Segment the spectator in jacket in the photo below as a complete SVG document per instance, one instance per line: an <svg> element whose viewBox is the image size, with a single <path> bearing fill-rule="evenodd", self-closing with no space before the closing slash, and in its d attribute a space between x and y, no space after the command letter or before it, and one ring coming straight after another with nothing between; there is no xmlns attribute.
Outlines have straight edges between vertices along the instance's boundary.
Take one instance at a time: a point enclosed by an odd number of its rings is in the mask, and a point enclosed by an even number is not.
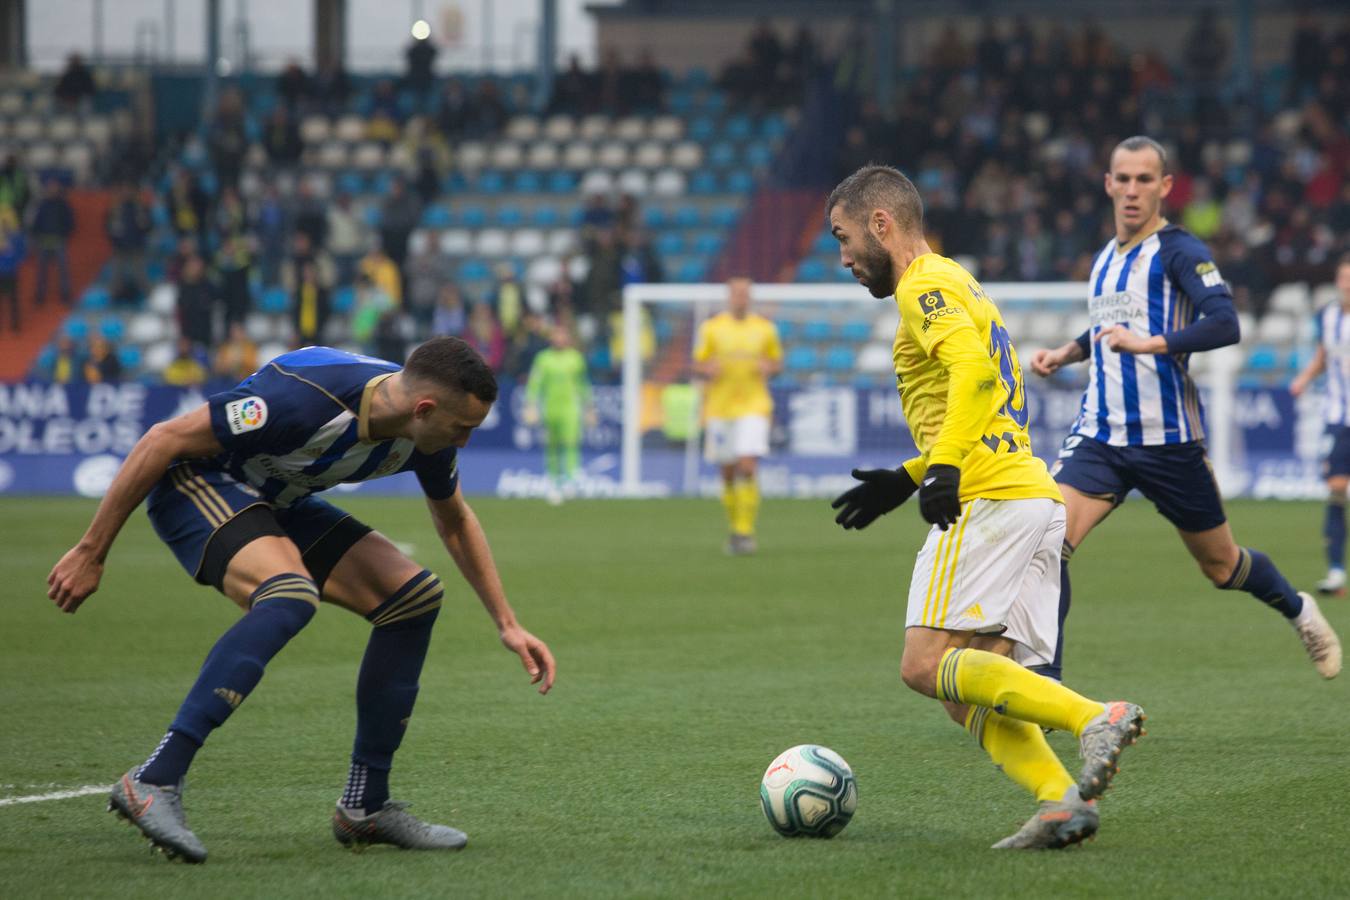
<svg viewBox="0 0 1350 900"><path fill-rule="evenodd" d="M37 252L37 280L35 302L39 307L45 302L48 271L51 263L55 263L59 279L60 298L64 304L71 305L73 301L70 282L67 248L69 240L74 231L74 212L65 196L64 187L59 180L53 178L46 181L43 197L35 209L30 230Z"/></svg>
<svg viewBox="0 0 1350 900"><path fill-rule="evenodd" d="M177 305L180 334L203 348L211 348L214 343L214 329L217 299L217 289L208 278L206 264L201 256L192 254L184 260L178 287Z"/></svg>
<svg viewBox="0 0 1350 900"><path fill-rule="evenodd" d="M112 297L121 302L138 302L145 294L145 256L152 225L151 212L135 184L125 183L118 188L115 200L107 215L105 229L112 251Z"/></svg>
<svg viewBox="0 0 1350 900"><path fill-rule="evenodd" d="M83 365L84 380L89 383L116 383L121 381L122 371L120 360L115 348L109 340L101 336L94 336L90 341L90 352Z"/></svg>

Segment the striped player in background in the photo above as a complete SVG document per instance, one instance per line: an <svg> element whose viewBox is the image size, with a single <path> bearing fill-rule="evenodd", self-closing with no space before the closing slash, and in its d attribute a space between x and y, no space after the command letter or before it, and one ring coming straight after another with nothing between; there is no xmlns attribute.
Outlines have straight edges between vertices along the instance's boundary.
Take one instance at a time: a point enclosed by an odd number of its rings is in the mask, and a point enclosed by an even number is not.
<svg viewBox="0 0 1350 900"><path fill-rule="evenodd" d="M200 864L208 852L187 824L181 802L184 775L204 742L249 697L272 658L310 622L322 599L364 617L372 627L356 684L356 734L347 783L332 818L333 835L346 846L388 842L406 849L459 849L468 839L458 829L422 822L389 797L389 772L413 711L420 675L443 596L441 581L373 529L314 494L334 486L410 471L417 476L441 541L497 626L502 644L517 654L542 694L554 683L554 662L546 645L519 625L502 588L485 535L459 486L457 455L497 399L497 382L482 358L462 339L434 338L415 349L404 366L324 347L308 347L279 356L233 389L211 396L206 405L150 428L128 455L81 541L58 561L48 578L49 596L63 612L72 613L97 589L111 544L128 517L145 498L151 524L192 578L229 596L245 613L214 645L164 738L145 762L127 772L114 787L108 804L167 854Z"/></svg>
<svg viewBox="0 0 1350 900"><path fill-rule="evenodd" d="M1131 137L1114 148L1104 186L1114 205L1115 237L1099 254L1090 273L1090 330L1055 350L1037 350L1030 359L1032 371L1044 377L1071 363L1089 359L1089 380L1077 422L1063 443L1052 471L1064 495L1068 520L1062 559L1059 644L1052 664L1040 670L1055 679L1062 673L1063 623L1070 605L1069 559L1083 540L1134 488L1140 491L1174 527L1206 577L1219 589L1246 591L1283 615L1295 629L1320 675L1332 679L1341 669L1341 643L1310 595L1296 591L1264 553L1235 543L1206 454L1203 416L1198 391L1188 372L1189 355L1238 343L1240 334L1232 297L1205 244L1162 217L1160 208L1172 185L1165 148L1148 137Z"/></svg>
<svg viewBox="0 0 1350 900"><path fill-rule="evenodd" d="M1317 333L1317 348L1312 359L1290 385L1291 395L1300 397L1316 377L1325 372L1327 376L1327 393L1324 412L1326 426L1324 471L1328 490L1328 498L1323 530L1328 566L1327 576L1317 585L1318 593L1340 595L1345 593L1346 579L1345 564L1346 522L1345 513L1347 489L1350 484L1350 254L1340 259L1336 272L1336 284L1340 302L1330 304L1318 311L1315 321Z"/></svg>
<svg viewBox="0 0 1350 900"><path fill-rule="evenodd" d="M756 551L755 529L760 498L757 478L758 460L768 454L773 404L767 381L782 370L782 349L777 330L772 321L751 312L750 278L733 276L727 283L727 310L705 321L699 328L694 353L696 375L707 380L703 408L706 432L705 458L720 468L723 482L722 498L731 532L725 551L731 555L750 555Z"/></svg>

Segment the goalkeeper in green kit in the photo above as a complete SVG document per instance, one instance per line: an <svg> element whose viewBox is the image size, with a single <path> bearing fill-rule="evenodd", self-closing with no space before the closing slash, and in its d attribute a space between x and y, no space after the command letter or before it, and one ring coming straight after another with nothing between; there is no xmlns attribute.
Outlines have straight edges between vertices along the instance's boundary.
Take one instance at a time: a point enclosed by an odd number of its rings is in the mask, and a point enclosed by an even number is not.
<svg viewBox="0 0 1350 900"><path fill-rule="evenodd" d="M565 324L557 324L552 328L550 346L537 354L533 360L526 388L525 422L532 426L541 422L544 426L546 467L552 483L549 499L553 503L561 502L563 490L573 485L579 470L579 450L583 421L593 421L594 415L591 405L591 387L584 358L572 345L571 332Z"/></svg>

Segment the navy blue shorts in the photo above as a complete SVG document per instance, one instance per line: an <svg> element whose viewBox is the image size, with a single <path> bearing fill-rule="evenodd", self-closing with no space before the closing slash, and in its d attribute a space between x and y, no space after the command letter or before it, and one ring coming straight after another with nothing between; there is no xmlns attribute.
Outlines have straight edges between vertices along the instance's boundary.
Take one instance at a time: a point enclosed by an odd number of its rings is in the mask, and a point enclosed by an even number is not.
<svg viewBox="0 0 1350 900"><path fill-rule="evenodd" d="M1116 447L1076 433L1065 438L1051 473L1057 482L1071 487L1084 494L1109 500L1116 505L1122 503L1131 490L1136 489L1152 502L1160 513L1179 530L1190 532L1205 531L1222 525L1226 520L1219 491L1202 442L1198 441L1168 445Z"/></svg>
<svg viewBox="0 0 1350 900"><path fill-rule="evenodd" d="M181 462L172 466L151 491L146 505L149 518L160 539L169 546L184 569L198 582L220 588L229 562L244 545L259 537L271 535L289 538L301 552L306 568L320 588L344 553L371 529L344 511L317 497L309 496L285 508L272 507L252 487L238 482L228 473L197 462Z"/></svg>
<svg viewBox="0 0 1350 900"><path fill-rule="evenodd" d="M1326 429L1324 440L1328 449L1325 456L1323 467L1324 477L1350 476L1350 427L1337 425L1329 425Z"/></svg>

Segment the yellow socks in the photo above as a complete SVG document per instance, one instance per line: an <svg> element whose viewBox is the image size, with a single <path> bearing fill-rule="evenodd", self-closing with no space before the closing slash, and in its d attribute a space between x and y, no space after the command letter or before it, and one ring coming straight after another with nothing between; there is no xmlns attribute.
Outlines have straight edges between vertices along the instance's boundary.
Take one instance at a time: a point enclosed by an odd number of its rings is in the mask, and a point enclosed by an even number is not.
<svg viewBox="0 0 1350 900"><path fill-rule="evenodd" d="M724 483L721 499L727 514L729 529L735 534L738 521L739 509L738 496L734 483Z"/></svg>
<svg viewBox="0 0 1350 900"><path fill-rule="evenodd" d="M735 497L732 519L732 532L741 535L754 535L759 503L759 493L757 482L752 479L739 479L733 483L732 491Z"/></svg>
<svg viewBox="0 0 1350 900"><path fill-rule="evenodd" d="M990 652L968 648L947 650L940 661L936 689L937 697L942 700L984 707L1021 721L1070 732L1078 736L1089 721L1104 712L1104 705L1084 697L1058 683L1035 673L1006 657Z"/></svg>
<svg viewBox="0 0 1350 900"><path fill-rule="evenodd" d="M1011 779L1034 794L1038 802L1062 800L1066 792L1075 782L1047 742L1041 730L1037 725L1004 716L986 707L972 706L966 719L965 726L989 755L994 763Z"/></svg>

